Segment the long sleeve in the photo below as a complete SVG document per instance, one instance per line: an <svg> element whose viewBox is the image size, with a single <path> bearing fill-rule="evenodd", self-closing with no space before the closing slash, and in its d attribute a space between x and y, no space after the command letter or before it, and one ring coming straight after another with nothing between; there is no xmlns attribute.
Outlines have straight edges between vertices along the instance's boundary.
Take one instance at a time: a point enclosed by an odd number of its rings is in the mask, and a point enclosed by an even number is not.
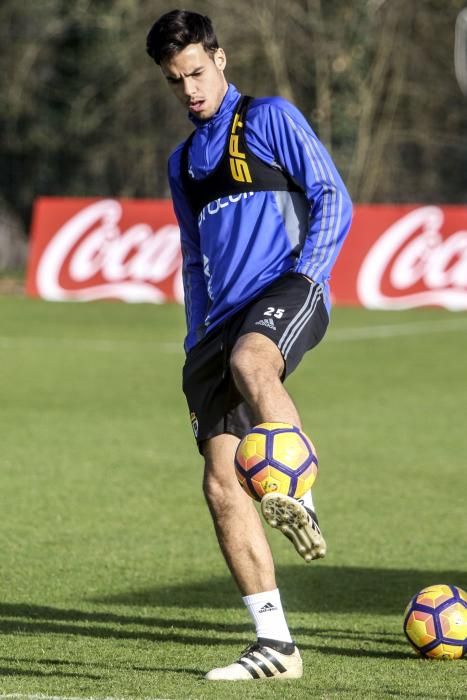
<svg viewBox="0 0 467 700"><path fill-rule="evenodd" d="M168 175L175 214L180 228L181 247L183 260L183 279L185 302L185 309L187 329L187 336L185 340L185 350L191 347L199 341L204 333L204 321L206 317L209 304L209 300L206 285L202 255L200 249L199 233L197 221L186 200L180 180L180 148L174 152L169 160Z"/></svg>
<svg viewBox="0 0 467 700"><path fill-rule="evenodd" d="M340 176L329 155L299 110L282 98L270 98L266 104L261 101L251 122L249 143L256 153L261 157L277 164L289 173L292 177L303 189L310 205L309 231L294 270L305 274L319 283L329 280L330 272L349 230L352 214L352 206L350 198ZM261 144L261 133L256 132L258 138L255 137L255 121L260 125L260 129L267 142Z"/></svg>

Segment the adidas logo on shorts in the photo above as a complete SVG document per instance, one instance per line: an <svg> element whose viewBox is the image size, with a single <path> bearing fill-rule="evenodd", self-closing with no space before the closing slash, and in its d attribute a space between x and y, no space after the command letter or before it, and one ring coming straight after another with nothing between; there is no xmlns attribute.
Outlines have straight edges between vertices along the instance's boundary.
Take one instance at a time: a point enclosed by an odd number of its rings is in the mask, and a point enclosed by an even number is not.
<svg viewBox="0 0 467 700"><path fill-rule="evenodd" d="M265 319L261 319L260 321L257 321L255 325L262 325L267 327L273 330L277 330L273 320L269 318Z"/></svg>

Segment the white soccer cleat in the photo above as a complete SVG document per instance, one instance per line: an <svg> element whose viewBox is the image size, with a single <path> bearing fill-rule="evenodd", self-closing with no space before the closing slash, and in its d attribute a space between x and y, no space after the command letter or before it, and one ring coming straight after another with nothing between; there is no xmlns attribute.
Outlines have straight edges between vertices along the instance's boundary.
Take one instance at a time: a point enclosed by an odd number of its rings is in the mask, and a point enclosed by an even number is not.
<svg viewBox="0 0 467 700"><path fill-rule="evenodd" d="M300 653L293 643L279 643L288 653L283 653L267 645L268 641L272 644L272 640L259 640L248 646L237 661L225 667L212 669L204 676L208 680L228 681L245 680L280 680L301 678L303 674L303 666Z"/></svg>
<svg viewBox="0 0 467 700"><path fill-rule="evenodd" d="M263 516L270 526L281 530L285 536L291 540L299 554L308 562L315 559L324 557L326 553L326 543L319 527L317 518L314 512L308 509L295 499L279 493L268 493L261 499L261 508Z"/></svg>

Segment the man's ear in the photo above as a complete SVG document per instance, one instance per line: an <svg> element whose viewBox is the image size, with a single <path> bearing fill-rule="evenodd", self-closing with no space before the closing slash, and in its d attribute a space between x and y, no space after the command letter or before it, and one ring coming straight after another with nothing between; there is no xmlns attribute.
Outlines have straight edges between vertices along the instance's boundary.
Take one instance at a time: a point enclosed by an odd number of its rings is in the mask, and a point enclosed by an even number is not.
<svg viewBox="0 0 467 700"><path fill-rule="evenodd" d="M214 62L217 68L222 71L225 69L226 65L226 56L224 51L221 47L215 51L214 58Z"/></svg>

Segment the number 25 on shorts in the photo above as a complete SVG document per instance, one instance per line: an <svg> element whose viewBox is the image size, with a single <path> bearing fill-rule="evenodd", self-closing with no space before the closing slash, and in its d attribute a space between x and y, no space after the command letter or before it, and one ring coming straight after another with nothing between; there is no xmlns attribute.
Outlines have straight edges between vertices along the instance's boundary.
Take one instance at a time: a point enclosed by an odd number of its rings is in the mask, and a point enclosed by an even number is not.
<svg viewBox="0 0 467 700"><path fill-rule="evenodd" d="M262 314L265 316L273 316L278 319L282 318L283 315L285 311L283 308L267 307L267 310Z"/></svg>

